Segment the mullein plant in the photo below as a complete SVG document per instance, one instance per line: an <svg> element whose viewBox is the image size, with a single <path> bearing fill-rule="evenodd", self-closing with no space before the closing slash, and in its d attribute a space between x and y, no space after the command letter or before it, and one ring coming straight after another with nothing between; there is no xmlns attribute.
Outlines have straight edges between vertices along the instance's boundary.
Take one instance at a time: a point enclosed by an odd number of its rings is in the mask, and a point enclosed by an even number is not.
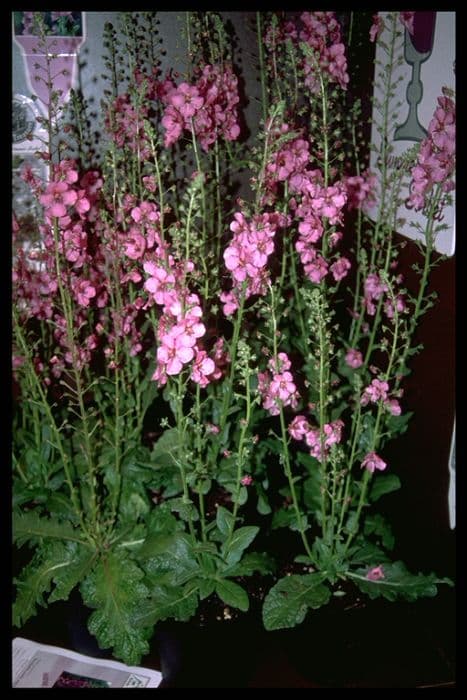
<svg viewBox="0 0 467 700"><path fill-rule="evenodd" d="M54 131L42 155L50 167L46 183L28 169L22 174L42 208L39 249L15 248L13 275L13 356L16 391L13 442L13 531L18 547L27 543L35 552L17 579L14 624L20 627L40 606L67 598L76 586L92 613L87 624L101 646L132 665L147 652L155 623L166 618L191 619L202 601L217 598L227 607L248 611L247 576L274 572L274 551L253 551L260 530L287 526L304 548L295 563L308 571L279 578L264 599L263 616L267 630L301 623L309 609L325 605L347 580L369 595L412 599L436 594L436 585L448 579L409 573L401 562L390 562L391 530L370 504L400 485L384 458L384 442L405 430L409 416L400 403L418 320L432 302L426 289L444 202L453 186L455 105L449 93L440 97L426 141L407 152L403 168L395 173L387 167L390 152L385 138L375 174L341 157L346 148L357 154L358 110L346 108L347 69L345 41L334 12L305 13L295 19L258 12L256 25L263 117L251 152L241 143L240 90L229 37L219 14L188 12L184 19L188 66L184 76L162 72L156 13L123 13L118 30L107 24L104 39L107 80L102 107L106 139L101 167L86 153L87 99L72 92L65 146ZM402 184L410 184L410 204L427 218L419 290L406 290L397 267L397 244L393 239ZM379 128L388 135L393 85L389 61ZM238 172L248 166L251 197L237 198ZM396 12L391 17L394 44L401 40L403 26ZM366 213L378 190L380 206L375 224ZM280 509L272 469L283 471ZM342 252L350 221L354 243L350 253ZM20 235L21 222L13 219L14 235Z"/></svg>

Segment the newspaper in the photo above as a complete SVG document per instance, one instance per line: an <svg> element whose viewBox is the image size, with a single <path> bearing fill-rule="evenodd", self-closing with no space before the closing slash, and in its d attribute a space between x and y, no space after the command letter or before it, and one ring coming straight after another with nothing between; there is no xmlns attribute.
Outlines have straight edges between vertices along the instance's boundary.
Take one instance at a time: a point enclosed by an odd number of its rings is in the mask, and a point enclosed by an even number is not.
<svg viewBox="0 0 467 700"><path fill-rule="evenodd" d="M129 688L138 687L153 688L158 687L162 679L162 674L158 671L140 667L131 667L119 662L89 657L63 648L41 644L19 637L13 640L12 676L12 688L35 688L82 687L91 688L96 687Z"/></svg>

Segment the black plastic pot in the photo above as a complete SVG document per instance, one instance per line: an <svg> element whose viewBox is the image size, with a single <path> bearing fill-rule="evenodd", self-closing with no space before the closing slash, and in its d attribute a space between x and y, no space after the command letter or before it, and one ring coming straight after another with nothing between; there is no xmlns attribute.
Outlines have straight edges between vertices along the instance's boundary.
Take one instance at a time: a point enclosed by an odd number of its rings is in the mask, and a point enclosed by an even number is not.
<svg viewBox="0 0 467 700"><path fill-rule="evenodd" d="M424 684L453 680L454 670L447 659L454 653L448 639L442 637L440 628L436 628L435 619L442 601L434 599L423 600L412 603L381 600L362 599L347 608L330 604L318 610L310 611L302 625L294 629L275 632L278 644L284 649L290 663L302 677L317 683L322 687L417 687Z"/></svg>
<svg viewBox="0 0 467 700"><path fill-rule="evenodd" d="M265 646L262 642L266 633L256 617L247 615L239 620L214 622L202 627L197 624L195 620L186 623L166 622L157 624L153 640L158 649L163 680L161 687L182 688L235 688L248 687L248 681L261 656Z"/></svg>

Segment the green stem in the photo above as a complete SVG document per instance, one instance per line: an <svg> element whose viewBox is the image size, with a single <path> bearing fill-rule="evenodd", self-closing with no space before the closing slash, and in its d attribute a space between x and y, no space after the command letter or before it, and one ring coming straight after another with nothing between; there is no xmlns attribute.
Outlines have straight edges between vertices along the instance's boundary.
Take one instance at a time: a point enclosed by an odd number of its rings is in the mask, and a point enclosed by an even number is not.
<svg viewBox="0 0 467 700"><path fill-rule="evenodd" d="M268 103L265 72L264 65L264 59L262 35L261 18L261 12L256 13L257 36L259 59L261 85L263 122L266 123L268 112Z"/></svg>
<svg viewBox="0 0 467 700"><path fill-rule="evenodd" d="M243 318L245 300L246 296L246 288L244 282L240 297L239 306L234 325L234 330L232 340L230 344L230 361L231 361L229 377L227 384L227 391L224 392L224 396L222 406L220 422L220 435L222 436L227 420L227 415L231 402L233 390L233 385L239 337Z"/></svg>
<svg viewBox="0 0 467 700"><path fill-rule="evenodd" d="M229 533L225 547L226 551L228 551L233 535L238 514L242 474L243 474L244 456L245 441L251 418L251 398L249 377L246 377L245 385L246 391L245 397L246 403L246 414L242 424L242 428L239 440L236 481L236 490L232 515L231 525L229 529Z"/></svg>
<svg viewBox="0 0 467 700"><path fill-rule="evenodd" d="M84 395L79 366L79 359L77 349L71 305L71 298L67 294L63 285L59 253L59 235L57 219L54 219L53 231L54 235L55 270L61 303L66 323L67 342L72 355L72 370L74 378L81 422L83 427L83 448L88 469L90 488L91 510L92 518L96 533L99 537L100 526L99 521L97 494L97 485L96 472L90 438L90 433L87 412L84 403L83 395Z"/></svg>
<svg viewBox="0 0 467 700"><path fill-rule="evenodd" d="M84 520L83 512L79 504L76 489L73 483L68 455L66 453L63 445L62 438L43 388L37 375L30 355L28 346L24 337L15 309L13 309L13 315L15 326L15 332L22 352L28 366L28 372L34 384L47 418L48 423L54 436L55 445L58 450L62 460L65 476L65 480L69 489L72 505L83 532L91 542L93 539L89 532Z"/></svg>

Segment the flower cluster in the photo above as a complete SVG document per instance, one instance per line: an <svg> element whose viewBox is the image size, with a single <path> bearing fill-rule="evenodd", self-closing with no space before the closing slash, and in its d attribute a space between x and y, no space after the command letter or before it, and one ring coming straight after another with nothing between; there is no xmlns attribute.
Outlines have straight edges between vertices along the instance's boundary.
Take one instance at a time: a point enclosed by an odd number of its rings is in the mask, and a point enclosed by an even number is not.
<svg viewBox="0 0 467 700"><path fill-rule="evenodd" d="M268 365L269 371L258 373L258 389L263 401L263 408L268 411L271 415L279 415L280 407L290 406L293 408L297 408L299 396L291 372L291 363L286 353L280 352L277 357L277 362L273 357L269 360Z"/></svg>
<svg viewBox="0 0 467 700"><path fill-rule="evenodd" d="M223 254L225 265L232 275L233 287L229 292L223 292L220 297L224 305L224 314L228 316L234 313L240 304L240 299L246 300L253 295L262 295L266 293L269 276L267 265L268 259L274 249L274 237L277 229L286 225L288 218L280 213L267 213L253 216L250 222L241 211L234 214L234 220L230 225L230 230L235 234Z"/></svg>
<svg viewBox="0 0 467 700"><path fill-rule="evenodd" d="M183 82L166 91L162 98L166 106L162 120L162 124L165 130L165 147L170 146L178 140L184 131L193 132L206 152L218 138L222 137L228 141L233 141L237 139L240 133L236 107L239 101L238 88L238 81L230 65L226 63L222 66L208 64L203 68L200 76L194 85Z"/></svg>
<svg viewBox="0 0 467 700"><path fill-rule="evenodd" d="M454 101L446 94L444 95L438 98L438 105L433 117L429 124L428 135L421 143L419 152L417 165L411 171L412 179L410 196L407 203L407 207L412 207L416 210L423 209L426 205L428 197L436 185L441 185L442 192L447 193L453 190L454 184L452 177L455 170L456 129L455 125L456 113Z"/></svg>

